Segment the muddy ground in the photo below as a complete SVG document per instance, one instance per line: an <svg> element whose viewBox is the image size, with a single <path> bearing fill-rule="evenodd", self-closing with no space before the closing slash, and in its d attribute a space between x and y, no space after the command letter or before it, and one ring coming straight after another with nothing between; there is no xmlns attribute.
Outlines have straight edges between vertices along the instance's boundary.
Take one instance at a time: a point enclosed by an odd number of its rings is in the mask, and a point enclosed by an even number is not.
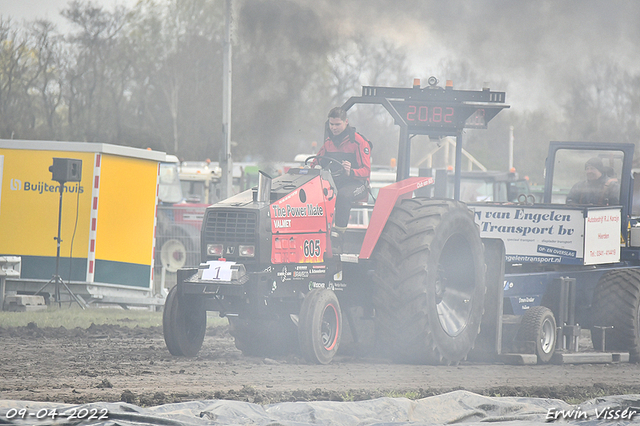
<svg viewBox="0 0 640 426"><path fill-rule="evenodd" d="M522 366L476 363L463 363L457 366L433 366L395 365L384 359L339 355L330 366L309 365L295 355L274 359L245 357L236 349L226 327L209 329L202 349L197 357L192 359L172 357L165 347L161 328L129 328L122 326L92 326L87 329L39 328L34 323L26 327L0 329L0 399L76 403L126 401L143 407L181 401L209 399L233 399L259 403L306 400L361 400L384 396L424 397L457 389L463 389L491 396L517 395L558 398L575 403L600 395L640 393L640 365L630 363L566 365Z"/></svg>

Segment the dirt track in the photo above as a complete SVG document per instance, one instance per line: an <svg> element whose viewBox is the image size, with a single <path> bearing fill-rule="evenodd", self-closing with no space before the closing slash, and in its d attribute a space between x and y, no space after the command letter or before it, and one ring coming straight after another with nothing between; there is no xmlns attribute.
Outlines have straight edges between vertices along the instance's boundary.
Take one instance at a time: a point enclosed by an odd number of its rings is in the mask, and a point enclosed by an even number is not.
<svg viewBox="0 0 640 426"><path fill-rule="evenodd" d="M0 329L0 399L75 403L125 401L144 406L189 400L212 399L236 399L259 403L301 400L359 400L382 396L401 396L423 397L455 389L464 389L487 395L524 395L582 401L597 395L640 393L640 364L617 364L522 366L465 363L456 367L436 366L395 365L380 359L337 357L330 366L309 365L294 355L276 360L245 357L236 349L226 327L210 329L198 357L191 359L173 357L167 352L160 328L130 328L117 326L92 326L87 329L41 329L33 324L28 327Z"/></svg>

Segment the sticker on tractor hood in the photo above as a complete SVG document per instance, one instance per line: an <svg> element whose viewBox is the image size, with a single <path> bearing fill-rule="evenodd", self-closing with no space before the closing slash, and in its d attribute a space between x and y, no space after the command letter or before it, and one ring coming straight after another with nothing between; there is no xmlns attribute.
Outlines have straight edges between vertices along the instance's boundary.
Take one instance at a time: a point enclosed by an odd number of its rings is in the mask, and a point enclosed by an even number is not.
<svg viewBox="0 0 640 426"><path fill-rule="evenodd" d="M287 270L289 269L287 267L286 265L282 268L281 272L277 272L276 275L276 276L280 278L282 282L284 282L290 280L291 280L292 272Z"/></svg>
<svg viewBox="0 0 640 426"><path fill-rule="evenodd" d="M308 204L305 206L292 206L289 204L284 205L286 206L281 207L274 204L271 206L274 214L274 218L284 218L289 217L293 218L298 217L304 217L323 216L323 208L318 204Z"/></svg>
<svg viewBox="0 0 640 426"><path fill-rule="evenodd" d="M274 227L274 228L278 229L283 228L290 228L291 226L291 220L289 219L277 219L273 221Z"/></svg>
<svg viewBox="0 0 640 426"><path fill-rule="evenodd" d="M273 234L314 233L325 233L327 229L327 224L332 222L333 205L328 205L322 180L318 176L270 205L269 210L269 215L271 219L271 226ZM294 263L301 259L289 259L285 263ZM279 261L273 263L283 263Z"/></svg>
<svg viewBox="0 0 640 426"><path fill-rule="evenodd" d="M326 273L326 267L323 265L314 265L312 268L311 265L295 265L289 264L283 266L279 272L276 272L276 276L283 282L290 281L299 281L308 279L314 274L314 279L318 279L318 275Z"/></svg>

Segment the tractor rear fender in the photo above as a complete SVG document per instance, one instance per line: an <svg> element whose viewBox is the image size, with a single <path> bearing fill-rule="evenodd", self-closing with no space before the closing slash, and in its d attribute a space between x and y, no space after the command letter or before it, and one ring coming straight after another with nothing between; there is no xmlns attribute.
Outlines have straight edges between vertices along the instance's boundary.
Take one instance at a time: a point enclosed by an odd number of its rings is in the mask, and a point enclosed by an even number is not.
<svg viewBox="0 0 640 426"><path fill-rule="evenodd" d="M371 256L379 238L393 209L400 200L411 198L414 191L434 183L433 177L410 177L410 178L391 184L380 189L375 204L359 256L360 259L369 259Z"/></svg>

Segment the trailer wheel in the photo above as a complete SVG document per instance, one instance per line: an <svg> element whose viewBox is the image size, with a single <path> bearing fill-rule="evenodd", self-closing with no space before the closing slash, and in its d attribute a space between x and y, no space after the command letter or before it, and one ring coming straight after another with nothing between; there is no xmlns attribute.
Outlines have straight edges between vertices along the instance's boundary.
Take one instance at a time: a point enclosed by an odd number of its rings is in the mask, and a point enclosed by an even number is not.
<svg viewBox="0 0 640 426"><path fill-rule="evenodd" d="M301 353L308 362L319 364L329 364L337 352L340 343L342 330L342 315L338 300L334 292L328 289L314 289L307 294L302 305L299 318L298 331Z"/></svg>
<svg viewBox="0 0 640 426"><path fill-rule="evenodd" d="M535 342L535 352L538 358L538 364L545 364L550 361L555 350L557 338L556 322L553 313L549 308L542 306L534 306L529 308L523 316L522 321L518 330L517 339L521 341L531 341Z"/></svg>
<svg viewBox="0 0 640 426"><path fill-rule="evenodd" d="M170 290L166 300L163 315L163 334L166 345L170 353L175 356L180 356L193 357L197 355L203 343L207 323L206 311L200 300L193 297L180 297L177 292L177 285Z"/></svg>
<svg viewBox="0 0 640 426"><path fill-rule="evenodd" d="M485 291L485 267L482 244L472 213L464 204L449 200L433 200L421 198L406 199L393 210L378 241L374 254L375 265L373 298L377 339L383 353L400 362L427 364L455 364L464 359L473 347L480 329Z"/></svg>
<svg viewBox="0 0 640 426"><path fill-rule="evenodd" d="M629 351L631 362L640 362L640 270L633 269L618 270L607 273L602 277L595 291L592 306L593 326L614 326L605 332L605 350Z"/></svg>
<svg viewBox="0 0 640 426"><path fill-rule="evenodd" d="M267 357L285 355L296 351L298 346L296 326L290 318L287 316L277 320L255 319L250 319L242 317L228 317L230 334L234 337L236 349L241 350L244 356Z"/></svg>

